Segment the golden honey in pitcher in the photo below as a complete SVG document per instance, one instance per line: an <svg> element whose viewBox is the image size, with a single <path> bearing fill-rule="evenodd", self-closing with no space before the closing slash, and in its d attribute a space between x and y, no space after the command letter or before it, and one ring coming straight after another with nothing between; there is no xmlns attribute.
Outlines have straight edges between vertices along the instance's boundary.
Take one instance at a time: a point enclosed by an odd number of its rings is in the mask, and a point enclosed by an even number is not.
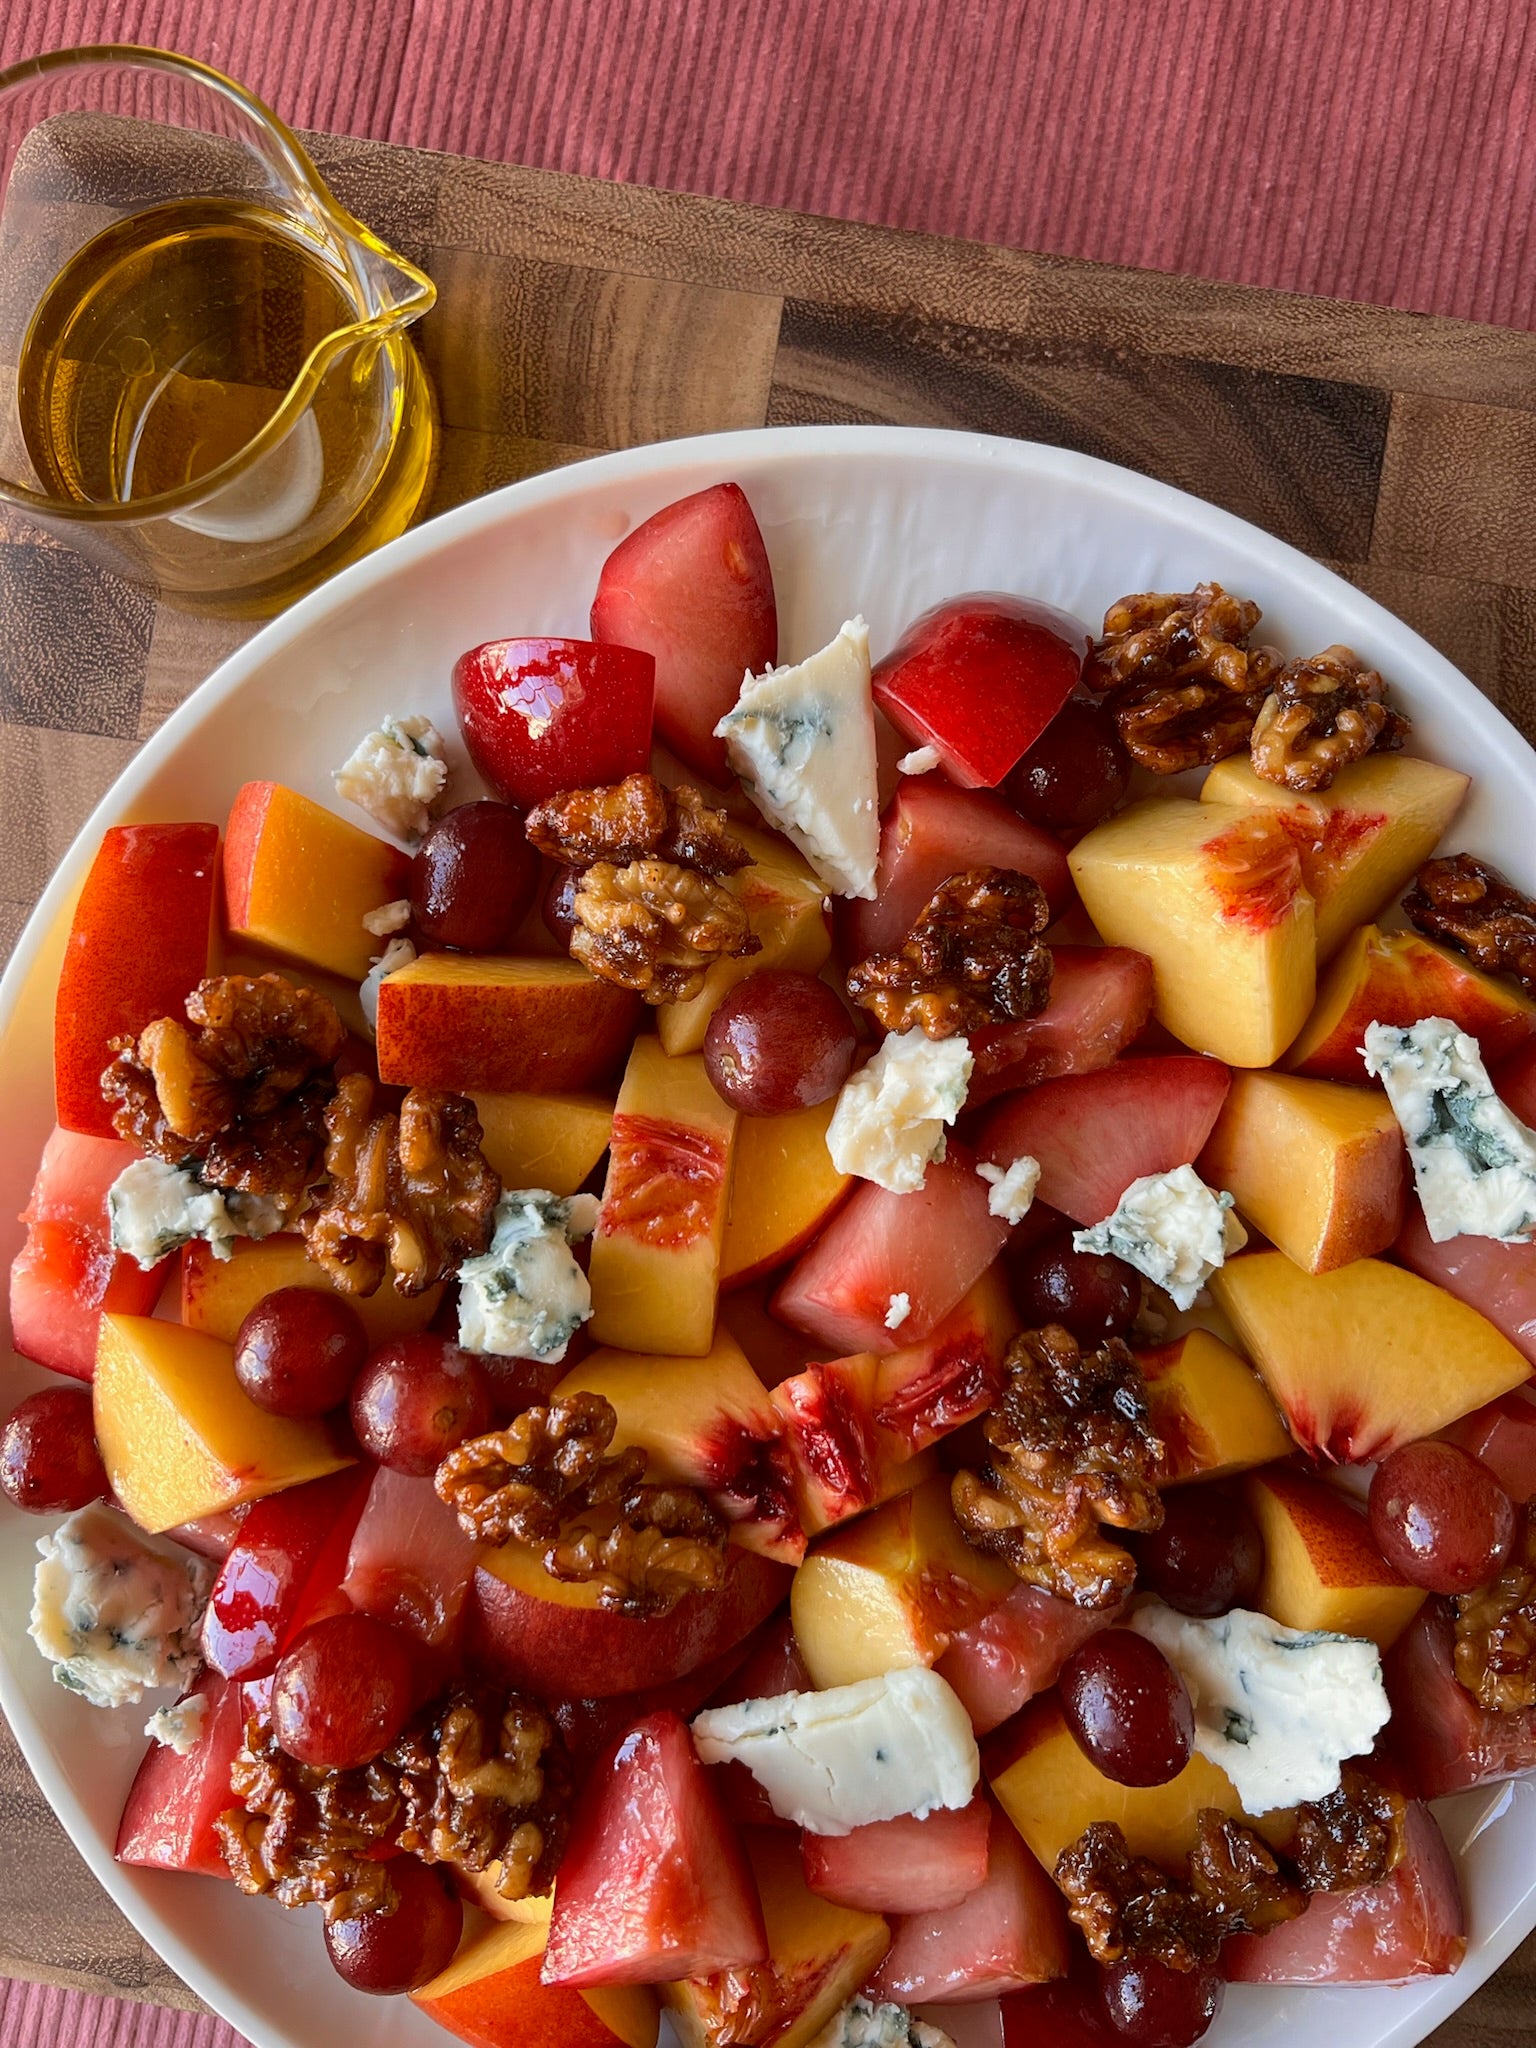
<svg viewBox="0 0 1536 2048"><path fill-rule="evenodd" d="M251 454L221 486L133 529L148 574L181 592L180 604L227 614L267 614L406 528L431 484L437 414L425 371L397 321L372 334L359 318L358 288L335 244L252 199L192 197L124 216L78 248L43 294L22 342L17 381L20 431L42 487L61 503L132 506L210 479L277 421L272 446Z"/></svg>

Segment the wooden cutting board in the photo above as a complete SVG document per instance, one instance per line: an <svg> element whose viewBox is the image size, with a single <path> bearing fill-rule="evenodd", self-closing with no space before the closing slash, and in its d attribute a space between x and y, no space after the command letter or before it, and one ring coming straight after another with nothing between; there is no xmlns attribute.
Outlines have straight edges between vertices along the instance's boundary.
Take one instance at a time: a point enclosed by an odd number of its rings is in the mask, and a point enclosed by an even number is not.
<svg viewBox="0 0 1536 2048"><path fill-rule="evenodd" d="M939 425L1067 444L1160 477L1237 512L1340 570L1418 628L1536 737L1536 336L1377 309L1104 267L317 135L314 156L342 202L436 279L440 304L417 331L442 402L445 451L431 511L587 454L717 429L839 421ZM9 523L0 528L0 960L86 813L159 722L253 629L164 611L52 541ZM0 1971L187 2006L197 2003L126 1925L66 1841L0 1724ZM1434 2038L1441 2048L1512 2048L1536 2029L1536 1940Z"/></svg>

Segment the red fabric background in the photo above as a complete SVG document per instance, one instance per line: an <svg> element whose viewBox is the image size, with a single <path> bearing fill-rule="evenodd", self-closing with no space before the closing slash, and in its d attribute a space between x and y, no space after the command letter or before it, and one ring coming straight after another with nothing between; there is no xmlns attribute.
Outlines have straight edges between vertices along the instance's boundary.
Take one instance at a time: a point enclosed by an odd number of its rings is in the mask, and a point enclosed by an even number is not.
<svg viewBox="0 0 1536 2048"><path fill-rule="evenodd" d="M1536 264L1528 260L1530 199L1536 179L1536 9L1531 0L315 0L9 0L0 7L0 58L75 42L112 39L158 42L213 61L267 97L290 121L432 147L1089 257L1527 326L1536 318Z"/></svg>
<svg viewBox="0 0 1536 2048"><path fill-rule="evenodd" d="M1536 317L1529 209L1536 172L1536 4L1531 0L317 0L7 0L0 8L0 63L74 43L111 40L154 42L212 61L263 95L293 124L1119 263L1345 297L1527 328ZM0 1982L0 2042L7 2048L238 2048L235 2035L212 2021Z"/></svg>

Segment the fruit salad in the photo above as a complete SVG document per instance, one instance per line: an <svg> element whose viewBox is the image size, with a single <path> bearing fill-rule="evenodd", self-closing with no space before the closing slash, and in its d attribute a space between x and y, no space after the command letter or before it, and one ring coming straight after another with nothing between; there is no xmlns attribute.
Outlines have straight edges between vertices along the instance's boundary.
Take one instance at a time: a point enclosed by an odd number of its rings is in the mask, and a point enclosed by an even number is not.
<svg viewBox="0 0 1536 2048"><path fill-rule="evenodd" d="M1242 592L1110 593L1100 632L1026 596L961 593L914 622L850 615L827 645L780 649L770 559L745 494L727 481L660 510L603 563L583 638L509 637L467 650L451 676L456 733L408 705L378 706L322 802L270 780L246 783L223 818L108 830L76 907L57 996L56 1103L9 1292L14 1349L57 1377L15 1406L0 1435L0 1488L40 1524L31 1636L81 1710L136 1716L149 1742L120 1819L117 1857L306 1911L336 1971L360 1992L397 1995L480 2048L787 2048L941 2048L999 2000L1006 2042L1186 2048L1212 2025L1227 1984L1386 1985L1456 1970L1468 1944L1459 1880L1432 1802L1536 1767L1536 904L1454 836L1469 777L1416 754L1389 683L1348 646L1287 657Z"/></svg>

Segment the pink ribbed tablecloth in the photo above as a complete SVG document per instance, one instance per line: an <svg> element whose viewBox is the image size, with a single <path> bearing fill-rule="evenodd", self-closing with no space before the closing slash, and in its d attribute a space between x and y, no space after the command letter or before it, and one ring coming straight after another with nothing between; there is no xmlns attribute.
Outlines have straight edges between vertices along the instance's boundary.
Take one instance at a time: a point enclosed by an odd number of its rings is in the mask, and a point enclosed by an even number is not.
<svg viewBox="0 0 1536 2048"><path fill-rule="evenodd" d="M1113 262L1338 296L1525 327L1536 324L1536 263L1530 250L1529 195L1536 178L1536 0L979 0L0 0L0 63L70 43L116 40L156 43L208 59L260 92L294 124ZM230 2029L193 2015L0 1981L0 2048L239 2048Z"/></svg>

